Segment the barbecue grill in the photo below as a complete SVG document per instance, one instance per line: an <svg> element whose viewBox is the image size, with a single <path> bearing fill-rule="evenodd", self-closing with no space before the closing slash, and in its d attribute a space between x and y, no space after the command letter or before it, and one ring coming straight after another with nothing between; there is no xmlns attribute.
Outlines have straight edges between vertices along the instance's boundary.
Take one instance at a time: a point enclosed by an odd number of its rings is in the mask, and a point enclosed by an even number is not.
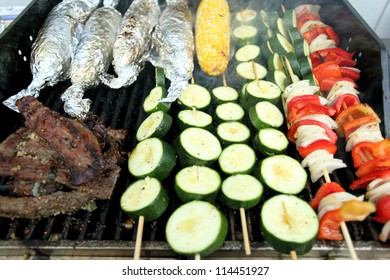
<svg viewBox="0 0 390 280"><path fill-rule="evenodd" d="M111 199L107 201L98 201L96 210L90 212L83 210L71 214L33 220L0 218L0 259L19 259L23 258L42 259L66 259L133 258L137 227L120 209L119 199L124 190L134 179L127 170L127 162L122 162L120 176ZM341 47L351 51L356 49L357 67L362 70L358 85L361 92L361 101L369 103L374 109L382 120L381 127L384 137L390 137L390 105L388 55L382 43L370 28L346 0L333 1L309 0L283 1L235 1L229 0L232 15L241 8L252 7L256 9L272 9L280 11L282 3L287 9L308 3L321 5L320 13L324 22L332 26L341 38ZM34 0L27 7L0 36L0 97L1 101L27 87L32 78L29 66L29 59L31 46L43 22L50 10L61 1ZM155 84L154 68L148 63L135 84L129 87L113 90L101 85L87 91L86 96L92 100L91 111L108 127L127 130L128 134L121 147L123 151L130 152L136 145L135 134L137 128L146 115L142 109L142 101ZM246 256L243 247L243 242L239 211L229 209L217 200L217 205L229 220L229 230L226 240L221 248L206 258L217 259L243 259L247 258L268 259L290 259L288 255L278 253L262 239L259 224L260 205L247 211L247 221L252 252L251 256ZM165 225L169 215L181 204L173 190L173 180L172 176L163 182L171 199L168 209L157 221L145 223L141 257L145 259L190 259L172 252L165 240ZM362 259L390 259L390 244L378 242L379 225L369 218L364 221L347 224L358 256ZM344 242L317 241L312 250L299 258L306 259L349 259L350 255ZM39 100L54 111L64 114L60 96L70 84L70 80L42 90ZM0 142L23 124L23 117L2 105L0 109ZM351 157L343 152L346 143L339 142L336 157L345 160L350 168L338 170L331 175L332 180L346 187L355 179ZM222 79L206 77L196 64L194 75L195 81L209 89L222 84ZM321 184L308 182L306 188L299 196L308 202ZM239 85L234 84L234 64L230 63L227 73L228 84L240 90ZM123 14L132 0L121 0L118 9ZM167 142L173 141L178 132L173 128L167 138ZM288 154L298 159L295 147L289 147ZM189 1L194 14L199 1ZM171 110L173 116L178 109L174 103ZM7 178L1 178L0 184L4 183ZM160 1L163 7L165 1Z"/></svg>

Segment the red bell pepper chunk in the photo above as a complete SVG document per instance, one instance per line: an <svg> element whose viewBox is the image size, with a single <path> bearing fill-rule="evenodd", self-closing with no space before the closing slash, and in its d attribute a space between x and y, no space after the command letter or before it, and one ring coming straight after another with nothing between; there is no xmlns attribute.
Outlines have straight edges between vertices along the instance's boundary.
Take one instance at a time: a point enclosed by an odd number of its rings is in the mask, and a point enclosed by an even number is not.
<svg viewBox="0 0 390 280"><path fill-rule="evenodd" d="M349 78L324 78L321 83L320 86L320 90L323 91L328 91L333 87L336 82L343 81L348 81L354 83L354 87L356 88L357 87L356 82Z"/></svg>
<svg viewBox="0 0 390 280"><path fill-rule="evenodd" d="M315 67L314 67L312 71L318 82L321 84L323 79L328 78L336 78L334 79L342 78L342 74L339 65L332 61L328 61L330 62L325 62Z"/></svg>
<svg viewBox="0 0 390 280"><path fill-rule="evenodd" d="M390 178L390 170L381 170L379 171L375 171L366 175L365 175L360 178L356 180L351 184L349 188L352 190L361 189L366 189L369 183L370 183L374 180L379 178L383 179L387 179Z"/></svg>
<svg viewBox="0 0 390 280"><path fill-rule="evenodd" d="M313 68L324 62L324 60L322 56L317 52L314 52L310 54L311 64L312 62L312 68Z"/></svg>
<svg viewBox="0 0 390 280"><path fill-rule="evenodd" d="M288 139L295 144L297 136L296 133L299 126L304 125L315 125L319 126L324 129L327 135L332 143L336 143L336 142L338 138L336 133L329 127L325 124L319 121L315 120L307 119L303 119L305 120L300 120L294 123L290 128L287 134Z"/></svg>
<svg viewBox="0 0 390 280"><path fill-rule="evenodd" d="M336 47L338 48L329 48L323 49L316 51L321 57L326 57L329 53L333 53L337 55L348 59L352 59L353 56L355 52L353 52L351 53L343 49Z"/></svg>
<svg viewBox="0 0 390 280"><path fill-rule="evenodd" d="M286 121L291 124L292 123L296 120L300 118L308 115L317 114L323 114L332 117L336 111L333 107L329 106L325 106L320 104L308 103L304 106L305 107L295 109L296 107L294 108L293 106L293 110L289 111L288 115L287 116Z"/></svg>
<svg viewBox="0 0 390 280"><path fill-rule="evenodd" d="M344 57L339 55L334 52L329 52L324 58L324 62L333 61L339 66L352 67L356 65L356 61L352 59Z"/></svg>
<svg viewBox="0 0 390 280"><path fill-rule="evenodd" d="M389 170L390 168L390 156L388 156L384 158L377 158L370 160L359 167L359 169L354 173L360 178L375 171L384 170Z"/></svg>
<svg viewBox="0 0 390 280"><path fill-rule="evenodd" d="M353 200L351 200L346 202L338 209L326 212L320 220L320 224L317 239L322 240L332 240L339 241L343 240L343 236L340 230L340 222L357 221L362 221L369 215L375 211L375 206L372 202Z"/></svg>
<svg viewBox="0 0 390 280"><path fill-rule="evenodd" d="M349 139L350 134L360 127L365 124L373 123L378 123L376 116L368 115L367 116L363 116L359 118L350 120L344 124L343 125L344 134L346 139Z"/></svg>
<svg viewBox="0 0 390 280"><path fill-rule="evenodd" d="M307 42L309 45L318 35L323 34L327 35L326 30L325 31L324 27L314 27L309 30L303 33L303 37Z"/></svg>
<svg viewBox="0 0 390 280"><path fill-rule="evenodd" d="M301 146L298 147L298 151L301 157L304 158L311 153L319 149L322 149L327 151L331 154L335 154L337 150L337 145L325 139L321 139L311 143L305 147Z"/></svg>
<svg viewBox="0 0 390 280"><path fill-rule="evenodd" d="M390 138L377 142L361 142L356 145L352 148L352 156L355 168L358 168L371 159L378 159L388 157L390 156Z"/></svg>
<svg viewBox="0 0 390 280"><path fill-rule="evenodd" d="M321 185L317 192L315 196L309 203L313 209L317 210L321 200L328 195L334 193L339 192L343 192L345 191L343 187L342 187L338 184L334 182L328 182L330 183L325 183Z"/></svg>
<svg viewBox="0 0 390 280"><path fill-rule="evenodd" d="M337 117L342 111L351 106L358 104L360 104L360 100L359 97L353 94L344 94L340 96L333 105L333 106L336 110L336 112L334 116Z"/></svg>
<svg viewBox="0 0 390 280"><path fill-rule="evenodd" d="M319 96L315 94L312 94L308 95L300 95L293 98L288 102L287 107L287 112L288 112L302 108L308 104L316 104L320 105L321 104Z"/></svg>
<svg viewBox="0 0 390 280"><path fill-rule="evenodd" d="M336 46L338 46L340 42L339 37L336 32L335 32L331 26L325 26L324 29L329 38L333 40L335 42Z"/></svg>
<svg viewBox="0 0 390 280"><path fill-rule="evenodd" d="M376 206L376 214L372 219L380 223L384 224L388 221L390 220L390 195L385 197L384 197L377 201Z"/></svg>
<svg viewBox="0 0 390 280"><path fill-rule="evenodd" d="M360 78L360 70L356 68L350 67L340 67L340 70L342 74L342 77L347 78L349 78L355 81L359 80Z"/></svg>

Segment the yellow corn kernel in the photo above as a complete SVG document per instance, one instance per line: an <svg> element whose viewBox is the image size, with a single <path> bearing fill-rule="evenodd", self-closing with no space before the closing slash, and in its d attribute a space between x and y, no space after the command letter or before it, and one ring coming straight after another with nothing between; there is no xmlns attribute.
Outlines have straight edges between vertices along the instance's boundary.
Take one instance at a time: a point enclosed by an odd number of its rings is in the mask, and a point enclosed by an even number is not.
<svg viewBox="0 0 390 280"><path fill-rule="evenodd" d="M230 51L230 16L229 5L226 0L202 0L197 9L195 31L195 42L197 58L199 64L202 70L207 74L211 76L216 76L222 74L227 67L229 61Z"/></svg>

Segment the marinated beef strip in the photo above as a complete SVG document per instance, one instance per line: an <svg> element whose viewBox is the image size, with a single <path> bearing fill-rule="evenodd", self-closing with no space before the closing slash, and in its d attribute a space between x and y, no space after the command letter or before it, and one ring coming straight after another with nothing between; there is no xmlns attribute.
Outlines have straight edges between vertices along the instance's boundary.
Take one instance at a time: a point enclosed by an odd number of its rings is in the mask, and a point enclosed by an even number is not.
<svg viewBox="0 0 390 280"><path fill-rule="evenodd" d="M60 156L70 171L71 177L71 184L76 186L89 181L100 174L103 169L103 160L102 155L98 141L91 131L76 120L66 118L46 107L35 98L31 96L26 96L16 102L19 110L26 120L26 125L32 129L54 149Z"/></svg>
<svg viewBox="0 0 390 280"><path fill-rule="evenodd" d="M25 180L12 180L3 185L0 186L1 192L5 195L16 197L24 197L39 196L48 195L54 193L58 191L66 191L67 187L59 183L51 182L41 182Z"/></svg>
<svg viewBox="0 0 390 280"><path fill-rule="evenodd" d="M0 216L10 218L23 218L30 219L43 218L53 216L60 214L71 213L80 209L89 209L95 200L95 196L79 191L63 192L59 191L49 195L33 197L20 197L0 196Z"/></svg>

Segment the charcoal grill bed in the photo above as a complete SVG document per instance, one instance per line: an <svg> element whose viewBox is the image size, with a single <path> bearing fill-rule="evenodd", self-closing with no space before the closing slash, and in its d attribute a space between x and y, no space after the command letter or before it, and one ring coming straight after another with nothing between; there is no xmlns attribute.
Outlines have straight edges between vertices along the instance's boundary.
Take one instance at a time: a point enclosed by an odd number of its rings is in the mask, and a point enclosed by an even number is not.
<svg viewBox="0 0 390 280"><path fill-rule="evenodd" d="M120 210L119 199L124 190L134 180L128 171L125 161L112 198L108 201L98 201L96 211L90 212L81 210L72 214L34 220L0 218L0 259L17 259L24 258L47 259L131 259L134 253L137 225L130 223L126 215ZM382 119L381 127L384 137L390 136L390 107L388 54L381 41L347 1L299 1L235 1L229 0L232 14L244 7L248 7L280 10L281 3L287 8L293 8L300 4L312 3L322 5L320 12L323 21L332 26L341 38L341 47L348 50L357 50L357 67L362 70L358 85L362 93L361 100L370 104ZM29 57L32 43L48 13L59 1L34 0L0 36L0 102L27 87L32 78L29 66ZM143 100L155 84L153 67L148 63L135 84L127 88L113 90L101 85L87 91L86 96L92 100L91 110L107 126L117 129L126 129L129 133L122 145L123 151L130 152L136 143L134 135L137 127L146 116L141 107ZM252 252L251 256L246 256L243 247L239 212L227 208L217 201L217 205L227 217L229 222L229 229L227 237L222 247L206 258L217 259L289 259L288 255L277 253L262 238L259 227L259 206L247 211L247 220ZM168 209L156 222L145 223L141 258L146 259L192 259L188 257L178 255L171 250L165 240L165 224L169 216L180 204L173 191L173 178L169 177L164 182L171 199ZM378 242L380 226L370 219L357 223L347 223L358 256L362 259L390 259L390 244ZM350 255L344 242L317 241L312 250L299 258L306 259L349 259ZM60 95L70 84L69 80L41 91L39 100L52 109L64 115ZM2 105L0 109L0 142L22 125L23 121L21 116ZM342 152L345 143L340 142L336 156L345 160L350 167L331 174L331 179L347 187L355 179L350 157ZM221 78L206 78L197 65L194 74L196 82L210 89L222 83ZM308 182L306 187L299 197L309 201L320 185ZM235 81L234 64L230 63L227 74L227 81ZM132 1L122 0L118 8L123 13ZM167 137L168 142L173 141L178 132L173 129ZM298 158L295 148L291 146L288 150L288 155ZM199 1L189 1L194 13ZM4 183L5 178L0 178L0 184ZM178 109L173 106L172 115Z"/></svg>

